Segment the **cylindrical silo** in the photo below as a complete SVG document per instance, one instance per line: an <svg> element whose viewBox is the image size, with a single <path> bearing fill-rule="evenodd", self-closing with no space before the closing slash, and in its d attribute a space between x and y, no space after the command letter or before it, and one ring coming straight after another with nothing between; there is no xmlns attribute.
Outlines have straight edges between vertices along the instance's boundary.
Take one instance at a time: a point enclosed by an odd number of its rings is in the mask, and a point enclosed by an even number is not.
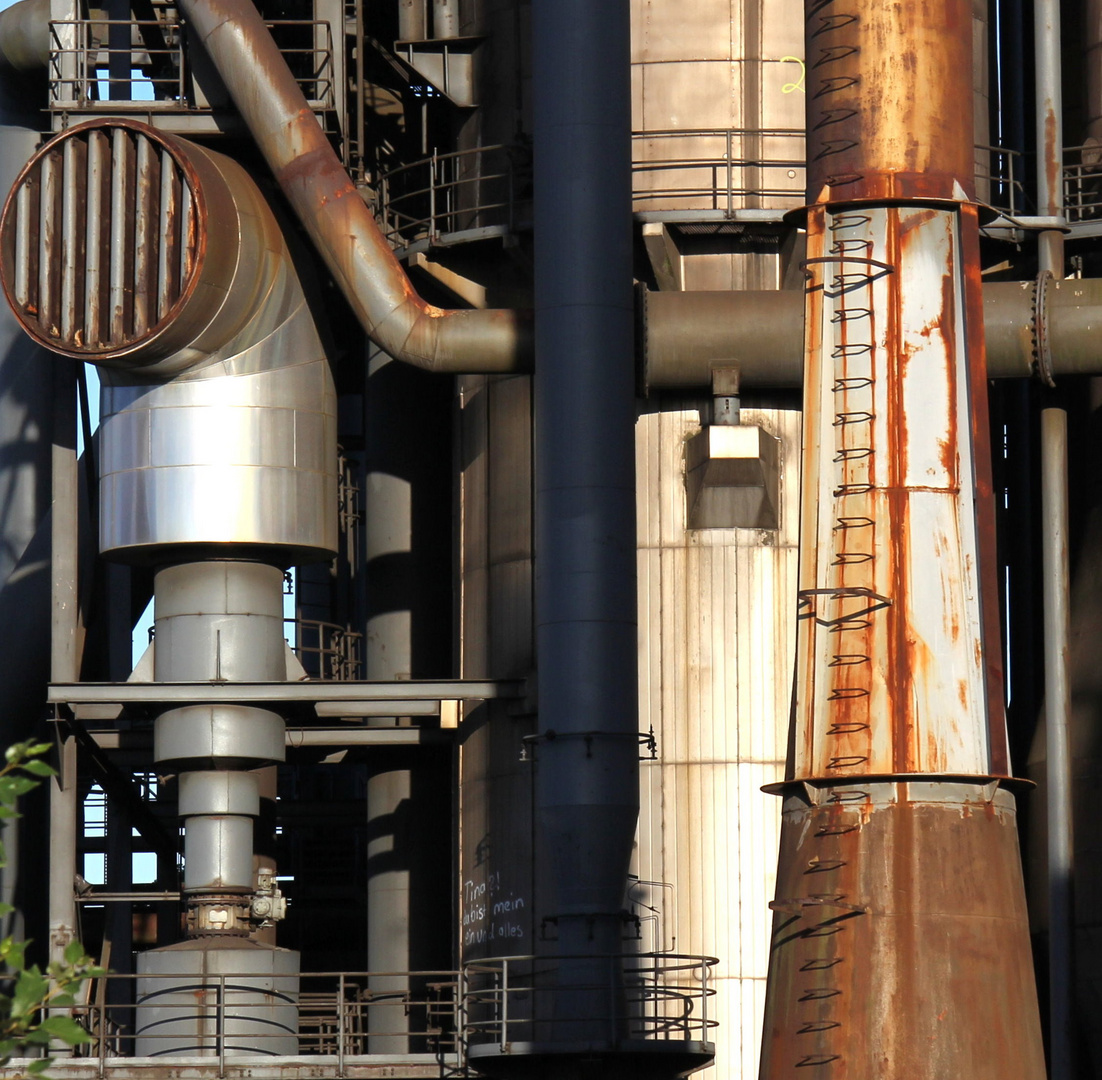
<svg viewBox="0 0 1102 1080"><path fill-rule="evenodd" d="M194 938L172 946L139 954L138 964L135 1054L140 1057L189 1056L207 1057L256 1055L286 1056L298 1053L298 953L236 938Z"/></svg>

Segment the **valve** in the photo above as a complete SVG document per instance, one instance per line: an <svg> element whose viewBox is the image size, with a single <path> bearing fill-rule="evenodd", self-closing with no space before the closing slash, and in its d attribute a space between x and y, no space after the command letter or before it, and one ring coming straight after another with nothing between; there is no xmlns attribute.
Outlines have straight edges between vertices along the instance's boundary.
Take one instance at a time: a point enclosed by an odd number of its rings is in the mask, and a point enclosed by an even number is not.
<svg viewBox="0 0 1102 1080"><path fill-rule="evenodd" d="M250 905L250 918L264 926L269 926L286 917L287 902L278 886L274 874L262 870L258 875L257 888Z"/></svg>

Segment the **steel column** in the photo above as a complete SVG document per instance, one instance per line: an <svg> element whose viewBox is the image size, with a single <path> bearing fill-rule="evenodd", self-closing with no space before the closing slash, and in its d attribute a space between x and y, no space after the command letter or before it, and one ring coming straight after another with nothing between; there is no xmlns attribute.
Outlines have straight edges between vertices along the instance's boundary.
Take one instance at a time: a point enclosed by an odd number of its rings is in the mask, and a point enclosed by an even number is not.
<svg viewBox="0 0 1102 1080"><path fill-rule="evenodd" d="M629 5L625 0L538 0L533 6L534 71L536 370L535 378L536 480L536 602L540 741L536 754L536 840L538 907L559 955L619 954L626 878L638 813L633 336L630 142ZM559 964L552 1041L589 1039L603 1044L608 1034L609 964L579 961Z"/></svg>

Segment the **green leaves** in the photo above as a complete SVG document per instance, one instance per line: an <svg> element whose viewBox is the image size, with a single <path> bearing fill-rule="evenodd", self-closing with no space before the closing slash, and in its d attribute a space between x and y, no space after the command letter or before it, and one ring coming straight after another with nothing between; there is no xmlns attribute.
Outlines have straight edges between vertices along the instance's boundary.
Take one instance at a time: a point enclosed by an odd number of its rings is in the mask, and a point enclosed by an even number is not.
<svg viewBox="0 0 1102 1080"><path fill-rule="evenodd" d="M53 1015L43 1020L39 1026L38 1031L44 1032L50 1037L60 1039L71 1046L75 1046L90 1041L91 1037L83 1027L70 1017L65 1015Z"/></svg>
<svg viewBox="0 0 1102 1080"><path fill-rule="evenodd" d="M56 775L56 771L41 757L51 749L50 744L27 741L9 746L5 752L5 764L0 770L0 819L18 817L16 806L18 798L36 787L41 779ZM6 865L6 857L0 846L0 866Z"/></svg>
<svg viewBox="0 0 1102 1080"><path fill-rule="evenodd" d="M78 988L88 979L102 977L107 972L95 964L78 941L70 942L65 948L62 961L50 963L44 972L36 965L27 965L25 955L29 943L9 936L0 939L0 965L6 973L5 986L7 993L0 993L0 1066L34 1046L47 1047L58 1042L72 1046L91 1041L93 1037L66 1011L76 1005ZM51 749L50 744L27 741L10 746L4 753L4 765L0 769L0 820L18 817L18 798L34 788L45 778L55 775L55 770L41 757ZM48 1056L27 1061L25 1072L28 1077L43 1077L50 1064ZM9 904L0 902L0 918L9 914L15 909ZM0 843L0 866L6 865L6 855Z"/></svg>
<svg viewBox="0 0 1102 1080"><path fill-rule="evenodd" d="M44 761L35 759L25 762L21 767L26 771L37 777L46 778L55 775L56 771L49 764Z"/></svg>

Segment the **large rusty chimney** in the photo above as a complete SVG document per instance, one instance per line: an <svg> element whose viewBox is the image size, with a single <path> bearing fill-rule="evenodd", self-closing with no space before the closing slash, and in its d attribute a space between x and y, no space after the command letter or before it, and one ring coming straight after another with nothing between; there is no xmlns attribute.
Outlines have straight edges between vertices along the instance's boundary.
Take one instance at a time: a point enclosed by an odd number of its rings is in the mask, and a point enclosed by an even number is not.
<svg viewBox="0 0 1102 1080"><path fill-rule="evenodd" d="M996 589L977 212L972 198L971 0L921 0L894 6L871 0L806 0L808 175L803 487L796 689L787 773L761 1072L762 1080L793 1077L1042 1078L1044 1066L1022 883L1004 716Z"/></svg>

